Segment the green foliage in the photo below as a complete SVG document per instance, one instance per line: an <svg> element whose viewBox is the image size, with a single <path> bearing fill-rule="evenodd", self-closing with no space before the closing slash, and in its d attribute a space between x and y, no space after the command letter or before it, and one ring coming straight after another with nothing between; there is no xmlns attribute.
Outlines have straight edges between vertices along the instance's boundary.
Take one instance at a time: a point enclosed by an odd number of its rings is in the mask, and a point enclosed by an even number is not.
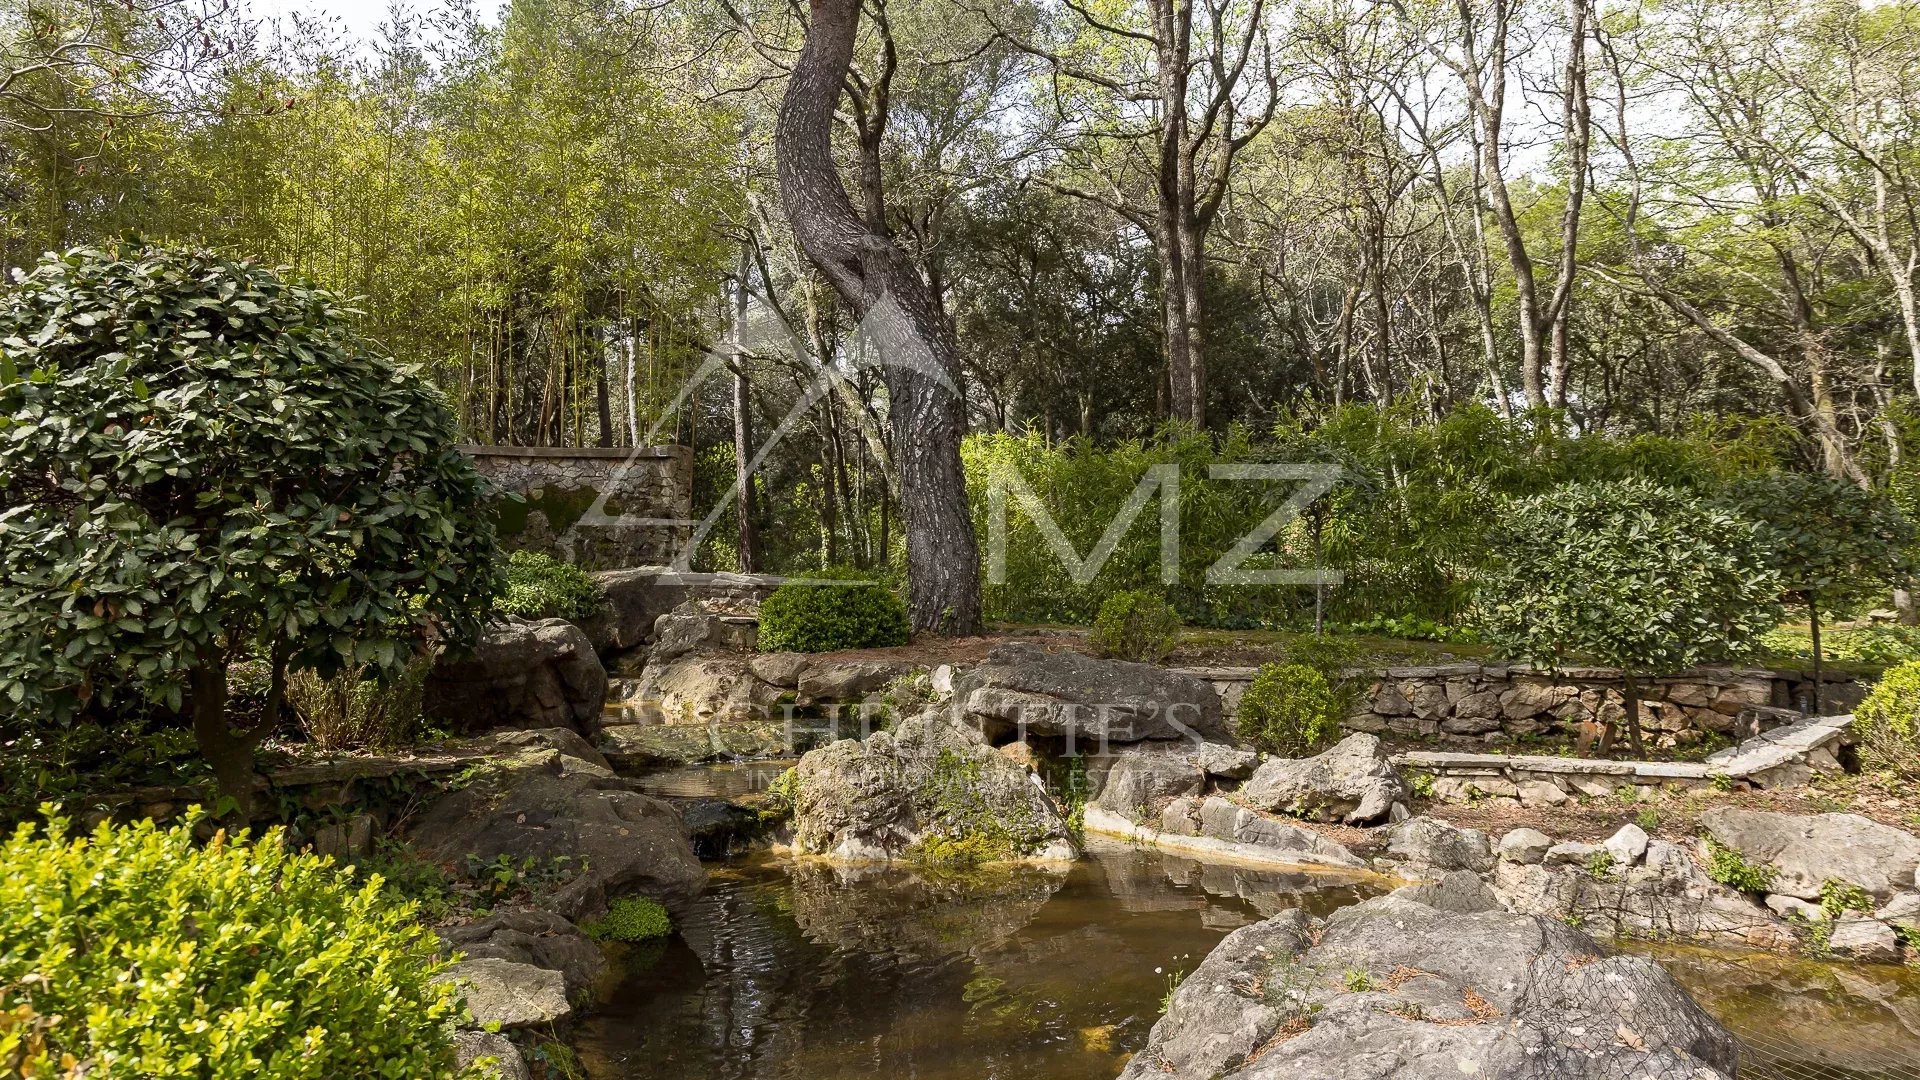
<svg viewBox="0 0 1920 1080"><path fill-rule="evenodd" d="M1783 589L1830 609L1882 591L1914 569L1909 552L1915 538L1914 527L1886 496L1866 491L1850 481L1810 473L1788 472L1755 476L1730 484L1718 498L1730 511L1754 523L1762 551L1780 576Z"/></svg>
<svg viewBox="0 0 1920 1080"><path fill-rule="evenodd" d="M1101 605L1093 624L1090 643L1095 650L1105 657L1143 663L1159 663L1171 654L1179 638L1180 622L1178 613L1157 594L1132 589L1111 594Z"/></svg>
<svg viewBox="0 0 1920 1080"><path fill-rule="evenodd" d="M556 618L577 621L590 618L606 610L606 599L589 573L576 566L530 550L515 550L508 557L505 589L495 602L495 608L501 612L529 619Z"/></svg>
<svg viewBox="0 0 1920 1080"><path fill-rule="evenodd" d="M326 679L311 671L296 672L289 676L286 689L287 700L313 745L324 750L387 750L412 744L419 731L425 681L433 665L433 657L424 655L393 674L344 671Z"/></svg>
<svg viewBox="0 0 1920 1080"><path fill-rule="evenodd" d="M1416 797L1424 799L1433 799L1436 789L1436 778L1433 773L1422 771L1417 771L1412 773L1409 780L1411 791Z"/></svg>
<svg viewBox="0 0 1920 1080"><path fill-rule="evenodd" d="M1886 666L1920 659L1920 627L1889 623L1877 623L1867 626L1821 628L1822 655L1826 661L1873 666ZM1806 627L1780 626L1761 636L1760 647L1764 659L1789 664L1804 663L1812 659L1811 635Z"/></svg>
<svg viewBox="0 0 1920 1080"><path fill-rule="evenodd" d="M932 806L931 818L939 827L908 848L907 858L927 865L952 869L962 869L1020 858L1037 850L1044 838L1039 823L1019 814L1005 814L989 804L982 794L980 763L950 749L940 751L925 782L922 794Z"/></svg>
<svg viewBox="0 0 1920 1080"><path fill-rule="evenodd" d="M1737 851L1709 838L1705 841L1708 853L1707 875L1714 881L1738 891L1750 893L1766 893L1778 871L1772 865L1756 865L1749 862Z"/></svg>
<svg viewBox="0 0 1920 1080"><path fill-rule="evenodd" d="M1264 751L1289 758L1306 756L1336 739L1342 714L1337 710L1338 698L1322 671L1300 664L1263 664L1244 693L1236 717L1238 731Z"/></svg>
<svg viewBox="0 0 1920 1080"><path fill-rule="evenodd" d="M1741 656L1779 619L1779 579L1768 566L1750 524L1683 491L1631 480L1572 484L1506 506L1491 540L1499 561L1484 580L1478 611L1489 642L1510 656L1551 668L1576 658L1649 674L1666 674Z"/></svg>
<svg viewBox="0 0 1920 1080"><path fill-rule="evenodd" d="M457 427L438 390L355 335L338 300L254 264L201 251L127 246L50 256L0 297L0 699L12 702L15 722L75 718L91 705L144 697L180 709L188 675L224 682L227 659L250 651L292 671L401 667L426 633L458 641L476 634L496 585L497 552L485 482L457 447Z"/></svg>
<svg viewBox="0 0 1920 1080"><path fill-rule="evenodd" d="M791 817L794 811L798 794L799 777L797 768L787 768L767 786L763 815L775 820L784 820Z"/></svg>
<svg viewBox="0 0 1920 1080"><path fill-rule="evenodd" d="M1909 661L1887 671L1856 708L1852 728L1863 763L1873 769L1890 771L1908 779L1920 778L1920 661Z"/></svg>
<svg viewBox="0 0 1920 1080"><path fill-rule="evenodd" d="M758 645L762 652L794 651L807 653L904 645L909 641L909 627L905 607L897 595L882 582L855 580L856 572L836 570L821 573L822 580L800 577L783 583L761 606ZM835 581L832 575L846 573L850 576Z"/></svg>
<svg viewBox="0 0 1920 1080"><path fill-rule="evenodd" d="M621 897L610 902L606 916L582 924L582 930L595 941L613 941L632 942L667 936L672 930L671 919L666 909L657 901L643 897Z"/></svg>
<svg viewBox="0 0 1920 1080"><path fill-rule="evenodd" d="M1871 894L1859 886L1835 879L1827 879L1822 883L1819 895L1819 905L1831 921L1848 912L1862 912L1870 914L1875 911L1877 906Z"/></svg>
<svg viewBox="0 0 1920 1080"><path fill-rule="evenodd" d="M1661 815L1657 809L1651 806L1647 806L1640 809L1636 815L1636 825L1650 835L1656 832L1661 822Z"/></svg>
<svg viewBox="0 0 1920 1080"><path fill-rule="evenodd" d="M255 841L243 834L196 844L191 823L163 830L149 822L77 835L58 817L40 827L21 825L0 850L0 1048L0 1071L10 1075L69 1075L58 1065L66 1056L106 1076L247 1077L325 1080L346 1076L455 1077L450 1032L461 1009L451 986L430 981L444 965L435 959L436 939L407 906L390 904L376 883L355 886L350 874L329 861L286 851L277 829ZM8 1024L33 1032L26 1047L10 1038Z"/></svg>
<svg viewBox="0 0 1920 1080"><path fill-rule="evenodd" d="M1349 968L1343 973L1343 983L1348 992L1359 993L1367 992L1375 989L1375 985L1369 973L1363 969Z"/></svg>
<svg viewBox="0 0 1920 1080"><path fill-rule="evenodd" d="M1616 865L1616 860L1610 851L1603 848L1593 852L1589 857L1586 863L1586 871L1593 877L1605 877L1612 873Z"/></svg>

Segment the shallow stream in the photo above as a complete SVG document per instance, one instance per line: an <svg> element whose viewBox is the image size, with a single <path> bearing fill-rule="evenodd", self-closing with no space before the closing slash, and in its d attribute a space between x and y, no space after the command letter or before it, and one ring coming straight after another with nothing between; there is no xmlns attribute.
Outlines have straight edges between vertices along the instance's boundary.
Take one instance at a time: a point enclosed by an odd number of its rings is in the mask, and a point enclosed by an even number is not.
<svg viewBox="0 0 1920 1080"><path fill-rule="evenodd" d="M1158 1018L1171 980L1191 970L1229 931L1291 906L1323 914L1373 894L1350 877L1212 865L1095 837L1086 858L1065 871L1017 870L949 876L898 870L857 870L760 853L711 868L714 880L666 943L627 955L628 976L575 1033L582 1062L597 1080L1112 1080ZM1819 963L1697 949L1643 946L1743 1040L1742 1080L1920 1080L1920 973L1897 968ZM697 769L656 774L663 794L705 795L753 781L740 766L720 766L704 781Z"/></svg>

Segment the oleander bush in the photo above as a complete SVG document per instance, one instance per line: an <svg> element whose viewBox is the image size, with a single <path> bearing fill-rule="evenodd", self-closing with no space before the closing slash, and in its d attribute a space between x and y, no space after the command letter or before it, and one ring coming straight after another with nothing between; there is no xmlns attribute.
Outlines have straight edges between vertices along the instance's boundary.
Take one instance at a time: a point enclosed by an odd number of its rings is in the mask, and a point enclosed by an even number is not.
<svg viewBox="0 0 1920 1080"><path fill-rule="evenodd" d="M436 939L407 904L395 904L375 881L356 884L352 871L319 857L287 851L280 830L196 839L197 811L188 822L165 829L146 821L79 834L61 817L19 825L0 847L0 1075L331 1080L344 1077L456 1078L451 1031L463 1009L451 986L437 982Z"/></svg>

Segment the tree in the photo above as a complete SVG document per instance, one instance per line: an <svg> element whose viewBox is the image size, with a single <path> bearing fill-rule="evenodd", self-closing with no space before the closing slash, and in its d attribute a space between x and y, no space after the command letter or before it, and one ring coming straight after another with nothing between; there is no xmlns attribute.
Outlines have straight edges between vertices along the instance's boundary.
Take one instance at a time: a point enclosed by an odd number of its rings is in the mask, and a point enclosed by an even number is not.
<svg viewBox="0 0 1920 1080"><path fill-rule="evenodd" d="M879 178L865 175L866 214L857 213L837 170L831 139L836 109L851 66L861 10L860 0L814 0L804 46L792 69L775 128L776 163L782 197L793 232L807 255L862 321L881 357L899 458L901 498L907 533L911 623L915 630L968 634L981 628L979 560L958 452L964 426L957 348L937 298L902 249L887 234Z"/></svg>
<svg viewBox="0 0 1920 1080"><path fill-rule="evenodd" d="M1780 579L1768 565L1753 524L1690 494L1639 480L1573 483L1507 505L1490 536L1495 559L1476 600L1489 641L1506 654L1552 669L1574 657L1622 668L1624 715L1635 754L1644 753L1639 724L1639 677L1670 674L1735 657L1778 621Z"/></svg>
<svg viewBox="0 0 1920 1080"><path fill-rule="evenodd" d="M257 265L203 251L126 246L50 256L0 297L0 695L21 722L55 722L138 694L181 713L224 794L249 809L255 748L277 725L289 670L393 669L433 642L458 642L475 634L495 588L499 561L486 482L456 448L456 423L442 395L421 377L361 341L336 298ZM248 656L264 660L271 676L262 716L242 730L229 713L228 666Z"/></svg>
<svg viewBox="0 0 1920 1080"><path fill-rule="evenodd" d="M1821 667L1820 610L1823 603L1829 608L1871 595L1913 570L1908 551L1915 538L1914 526L1883 496L1846 481L1807 473L1775 473L1732 484L1722 500L1731 510L1756 523L1764 552L1781 577L1783 587L1808 608L1813 658L1813 709L1817 716L1821 706Z"/></svg>

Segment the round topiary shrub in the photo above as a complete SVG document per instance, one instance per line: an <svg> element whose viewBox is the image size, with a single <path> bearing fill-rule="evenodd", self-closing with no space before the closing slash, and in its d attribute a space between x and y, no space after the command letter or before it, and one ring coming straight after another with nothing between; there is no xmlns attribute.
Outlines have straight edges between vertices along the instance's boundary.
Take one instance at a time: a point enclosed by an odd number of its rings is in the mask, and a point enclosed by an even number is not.
<svg viewBox="0 0 1920 1080"><path fill-rule="evenodd" d="M1920 661L1909 661L1888 670L1854 711L1853 731L1858 744L1862 762L1870 768L1891 771L1905 778L1920 778Z"/></svg>
<svg viewBox="0 0 1920 1080"><path fill-rule="evenodd" d="M495 610L529 619L559 618L576 621L600 614L606 607L606 601L598 585L587 572L574 565L535 551L515 550L508 557L505 589L495 600Z"/></svg>
<svg viewBox="0 0 1920 1080"><path fill-rule="evenodd" d="M450 1036L462 1008L451 985L437 982L436 936L415 920L412 906L390 902L377 882L354 884L350 871L321 858L287 851L278 830L196 843L191 823L163 829L147 822L75 835L58 817L40 827L23 823L0 846L0 1076L225 1077L325 1080L342 1077L459 1077Z"/></svg>
<svg viewBox="0 0 1920 1080"><path fill-rule="evenodd" d="M820 577L793 578L779 587L761 606L757 647L764 652L820 652L905 645L909 639L909 622L904 604L884 583L836 576L839 572L822 571Z"/></svg>
<svg viewBox="0 0 1920 1080"><path fill-rule="evenodd" d="M1263 664L1246 691L1239 705L1236 721L1239 733L1263 750L1286 758L1303 757L1332 742L1339 733L1338 697L1324 673L1305 664Z"/></svg>
<svg viewBox="0 0 1920 1080"><path fill-rule="evenodd" d="M1090 638L1091 646L1104 657L1146 663L1158 663L1171 654L1178 640L1181 624L1177 611L1160 596L1149 592L1128 590L1114 593L1103 602L1096 617Z"/></svg>

